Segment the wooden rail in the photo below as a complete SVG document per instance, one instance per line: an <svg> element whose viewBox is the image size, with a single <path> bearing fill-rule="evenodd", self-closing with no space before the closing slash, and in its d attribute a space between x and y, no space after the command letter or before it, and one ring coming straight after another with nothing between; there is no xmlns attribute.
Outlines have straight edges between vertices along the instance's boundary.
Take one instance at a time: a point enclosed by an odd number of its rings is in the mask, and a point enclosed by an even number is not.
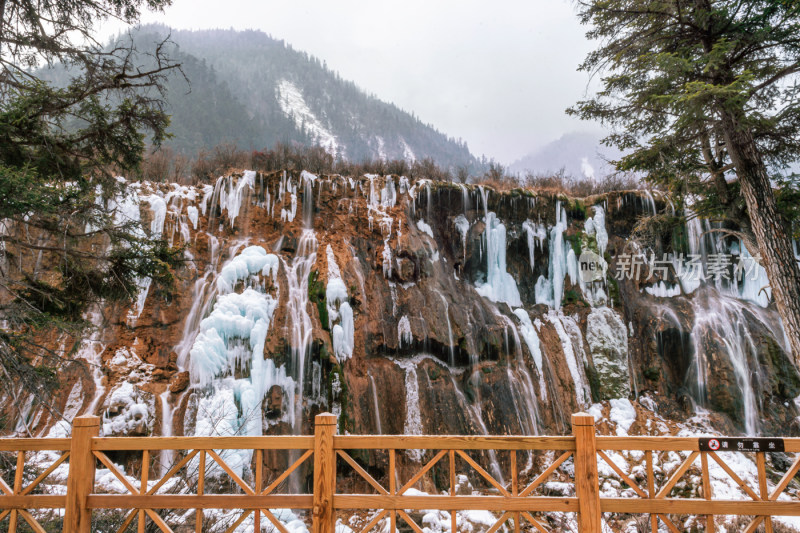
<svg viewBox="0 0 800 533"><path fill-rule="evenodd" d="M0 452L14 452L13 482L0 479L0 521L9 519L8 532L15 533L23 521L36 532L54 531L39 522L41 510L64 509L63 532L90 533L95 509L112 509L127 513L114 530L124 532L135 526L142 533L149 522L165 533L173 531L163 510L194 510L194 531L202 531L206 510L232 510L227 532L247 525L258 532L266 518L278 532L288 533L275 509L305 510L311 518L313 533L334 533L337 517L357 513L363 520L355 531L369 533L388 520L391 532L401 523L415 532L422 533L414 511L432 509L449 512L452 532L462 529L457 511L493 511L497 520L486 532L493 533L505 525L515 531L557 532L547 513L571 513L581 533L600 533L603 516L645 515L651 532L657 533L661 522L672 532L682 531L676 517L692 515L710 532L715 532L715 515L752 516L744 532L754 532L762 523L767 533L773 532L773 516L800 516L800 502L787 498L785 492L800 470L800 439L784 439L786 452L797 454L785 472L767 471L766 453L755 453L758 486L751 486L716 452L700 451L697 438L595 436L594 418L584 414L574 414L572 436L366 436L336 435L336 418L329 414L317 415L315 436L99 438L99 417L76 417L71 439L0 439ZM747 499L733 500L713 499L710 468L721 468ZM126 492L109 494L98 492L95 479L97 467L106 469ZM288 453L287 467L267 482L264 475L265 454ZM675 497L676 489L688 474L700 479L701 491L692 497ZM309 494L280 493L302 472L313 477ZM177 450L176 462L157 477L153 452ZM137 477L121 470L111 458L123 453L128 460L141 454ZM612 480L631 497L602 497L601 483ZM47 490L46 479L68 468L65 490ZM569 488L559 496L545 495L542 491L554 475ZM480 487L479 494L459 494L459 480L465 476ZM659 453L679 458L670 472L659 472ZM621 459L621 451L643 459L644 464L634 469ZM436 488L436 494L422 493L414 488L423 483ZM364 457L381 457L381 468L366 464ZM497 453L503 454L503 466L495 458ZM209 477L217 491L209 493ZM40 454L44 454L50 464L42 464ZM37 457L33 471L25 469ZM487 458L492 458L493 467L485 467ZM385 472L378 480L374 473Z"/></svg>

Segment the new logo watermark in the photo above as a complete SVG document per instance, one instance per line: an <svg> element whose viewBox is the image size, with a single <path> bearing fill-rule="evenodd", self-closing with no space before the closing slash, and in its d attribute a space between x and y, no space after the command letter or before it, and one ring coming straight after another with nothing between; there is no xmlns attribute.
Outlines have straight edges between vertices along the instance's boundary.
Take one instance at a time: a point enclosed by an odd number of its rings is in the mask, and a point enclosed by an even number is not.
<svg viewBox="0 0 800 533"><path fill-rule="evenodd" d="M589 283L595 281L601 281L605 279L606 262L604 260L600 255L590 250L584 250L581 254L578 262L580 279L585 283Z"/></svg>

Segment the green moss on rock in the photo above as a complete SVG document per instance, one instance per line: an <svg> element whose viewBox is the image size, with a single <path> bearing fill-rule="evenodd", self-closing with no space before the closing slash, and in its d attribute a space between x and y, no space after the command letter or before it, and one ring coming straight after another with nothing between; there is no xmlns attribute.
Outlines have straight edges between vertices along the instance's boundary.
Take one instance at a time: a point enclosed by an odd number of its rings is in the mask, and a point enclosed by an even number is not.
<svg viewBox="0 0 800 533"><path fill-rule="evenodd" d="M309 274L308 287L309 299L316 305L322 328L327 331L330 331L325 286L318 278L318 270L314 270Z"/></svg>
<svg viewBox="0 0 800 533"><path fill-rule="evenodd" d="M772 386L772 393L783 399L793 399L800 395L800 375L785 353L780 347L772 338L766 337L766 356L768 363L772 368L771 376L773 381Z"/></svg>
<svg viewBox="0 0 800 533"><path fill-rule="evenodd" d="M643 373L646 378L651 381L659 381L661 374L661 368L654 366L652 366L645 369Z"/></svg>

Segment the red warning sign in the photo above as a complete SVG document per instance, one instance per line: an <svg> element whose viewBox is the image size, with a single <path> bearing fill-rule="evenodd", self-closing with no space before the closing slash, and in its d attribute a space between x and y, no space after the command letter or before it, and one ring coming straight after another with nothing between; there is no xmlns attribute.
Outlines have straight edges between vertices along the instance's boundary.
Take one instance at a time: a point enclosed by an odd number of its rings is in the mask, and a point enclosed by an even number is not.
<svg viewBox="0 0 800 533"><path fill-rule="evenodd" d="M699 451L719 451L723 452L727 451L738 452L785 452L784 440L780 438L741 438L718 437L714 438L699 438Z"/></svg>

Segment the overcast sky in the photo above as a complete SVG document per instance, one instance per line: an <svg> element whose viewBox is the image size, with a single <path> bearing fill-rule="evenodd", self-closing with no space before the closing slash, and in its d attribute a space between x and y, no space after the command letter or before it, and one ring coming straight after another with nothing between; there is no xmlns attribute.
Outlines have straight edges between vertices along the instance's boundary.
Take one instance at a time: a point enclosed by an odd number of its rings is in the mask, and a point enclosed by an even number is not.
<svg viewBox="0 0 800 533"><path fill-rule="evenodd" d="M574 4L568 0L334 0L215 0L176 0L164 13L148 13L142 22L160 22L179 29L229 28L258 29L322 59L330 67L368 92L415 114L450 136L466 140L473 154L494 157L507 164L572 130L596 130L598 126L565 116L564 109L585 95L589 76L575 70L592 45L584 37L585 30L578 22Z"/></svg>

